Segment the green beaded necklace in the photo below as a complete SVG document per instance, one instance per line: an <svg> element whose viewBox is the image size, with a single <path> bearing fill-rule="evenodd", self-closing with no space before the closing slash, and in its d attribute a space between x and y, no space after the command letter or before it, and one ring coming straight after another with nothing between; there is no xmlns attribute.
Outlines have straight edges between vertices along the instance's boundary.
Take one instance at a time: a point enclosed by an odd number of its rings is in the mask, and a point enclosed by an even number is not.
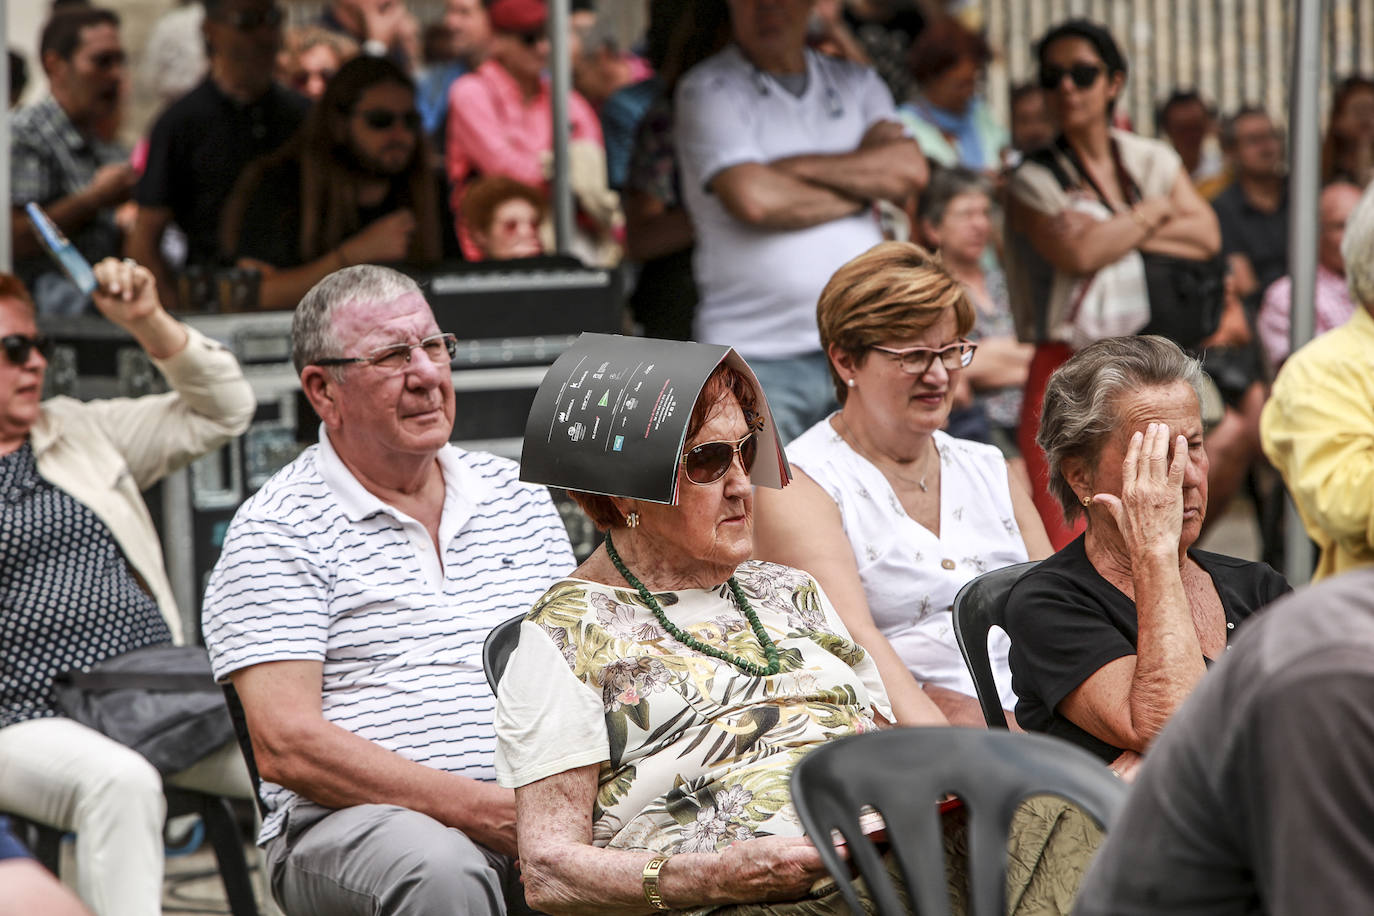
<svg viewBox="0 0 1374 916"><path fill-rule="evenodd" d="M635 588L662 627L677 641L690 648L730 664L745 673L758 677L765 677L777 674L780 669L780 659L778 649L765 630L734 576L728 578L728 583L737 603L750 625L764 652L769 664L764 667L704 643L684 631L669 621L659 602L645 586L630 572L614 546L610 531L605 536L605 544L609 558L628 584Z"/></svg>

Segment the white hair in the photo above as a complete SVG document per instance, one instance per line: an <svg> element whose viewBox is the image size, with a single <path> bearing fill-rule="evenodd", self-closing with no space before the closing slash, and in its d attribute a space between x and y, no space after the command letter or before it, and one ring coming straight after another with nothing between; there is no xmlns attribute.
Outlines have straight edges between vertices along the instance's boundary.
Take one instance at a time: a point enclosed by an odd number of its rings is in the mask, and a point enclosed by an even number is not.
<svg viewBox="0 0 1374 916"><path fill-rule="evenodd" d="M1347 220L1341 247L1341 253L1344 260L1347 280L1352 297L1367 308L1374 308L1374 182L1365 189L1359 202Z"/></svg>

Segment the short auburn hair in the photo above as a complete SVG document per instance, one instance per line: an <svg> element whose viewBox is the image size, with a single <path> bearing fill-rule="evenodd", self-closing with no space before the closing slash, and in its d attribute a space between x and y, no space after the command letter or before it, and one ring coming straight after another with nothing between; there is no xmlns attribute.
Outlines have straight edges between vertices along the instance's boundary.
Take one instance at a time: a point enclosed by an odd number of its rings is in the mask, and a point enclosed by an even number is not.
<svg viewBox="0 0 1374 916"><path fill-rule="evenodd" d="M743 373L723 363L708 376L694 405L688 421L685 441L690 441L702 428L718 406L728 397L733 397L743 410L747 422L756 430L762 428L762 416L759 406L760 397L756 389ZM568 489L568 494L582 509L601 532L624 525L624 516L616 507L611 496Z"/></svg>
<svg viewBox="0 0 1374 916"><path fill-rule="evenodd" d="M832 343L862 366L871 347L882 342L916 337L939 321L949 308L953 310L958 337L964 337L974 328L975 312L962 284L950 275L936 256L910 242L888 241L880 243L839 268L823 289L817 307L817 324L823 349L828 353ZM845 403L849 390L832 363L829 367L839 403Z"/></svg>

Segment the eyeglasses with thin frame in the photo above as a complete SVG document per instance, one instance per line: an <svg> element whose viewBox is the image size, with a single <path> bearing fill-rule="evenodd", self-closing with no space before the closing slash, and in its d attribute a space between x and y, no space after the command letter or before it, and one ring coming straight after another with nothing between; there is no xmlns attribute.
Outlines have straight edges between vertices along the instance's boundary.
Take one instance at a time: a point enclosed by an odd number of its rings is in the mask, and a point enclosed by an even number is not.
<svg viewBox="0 0 1374 916"><path fill-rule="evenodd" d="M1048 64L1040 69L1039 80L1042 89L1049 91L1058 89L1066 75L1070 77L1075 87L1081 90L1088 89L1094 84L1104 71L1103 67L1097 64L1077 63L1066 69Z"/></svg>
<svg viewBox="0 0 1374 916"><path fill-rule="evenodd" d="M402 112L385 109L367 109L356 112L366 125L373 130L382 131L390 129L398 120L403 121L406 128L412 132L416 132L422 123L419 113L413 109Z"/></svg>
<svg viewBox="0 0 1374 916"><path fill-rule="evenodd" d="M12 334L0 338L0 348L12 365L21 367L27 364L32 351L37 350L45 359L50 355L52 340L46 336L41 334L31 336Z"/></svg>
<svg viewBox="0 0 1374 916"><path fill-rule="evenodd" d="M458 344L456 334L442 333L427 337L414 344L401 343L375 348L365 356L324 358L316 360L311 364L324 367L358 364L369 364L377 368L391 372L399 371L409 367L414 349L421 349L434 364L450 364L457 355Z"/></svg>
<svg viewBox="0 0 1374 916"><path fill-rule="evenodd" d="M955 371L967 367L972 361L977 345L965 340L961 340L942 348L913 347L901 349L895 349L871 344L869 348L884 353L896 359L904 372L913 375L923 375L930 369L937 356L946 370Z"/></svg>
<svg viewBox="0 0 1374 916"><path fill-rule="evenodd" d="M746 474L751 473L758 451L758 441L754 430L737 440L725 440L702 443L686 451L682 457L683 467L687 477L693 483L704 486L714 483L727 473L737 453L740 458L740 464Z"/></svg>

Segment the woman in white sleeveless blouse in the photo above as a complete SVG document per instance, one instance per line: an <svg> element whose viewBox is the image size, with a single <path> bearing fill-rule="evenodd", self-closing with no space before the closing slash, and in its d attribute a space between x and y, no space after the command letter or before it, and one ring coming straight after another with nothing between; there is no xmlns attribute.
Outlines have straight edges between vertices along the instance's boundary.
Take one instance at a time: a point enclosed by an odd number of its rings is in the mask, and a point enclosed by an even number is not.
<svg viewBox="0 0 1374 916"><path fill-rule="evenodd" d="M964 339L974 323L974 311L961 285L926 251L909 243L883 242L837 271L822 293L818 308L818 324L842 408L787 446L796 480L782 491L760 490L756 497L756 556L807 570L823 585L855 640L875 658L899 722L928 722L929 698L953 724L983 724L971 680L954 640L951 606L959 587L985 571L1050 554L1050 544L1027 492L1008 476L1006 464L997 448L940 433L954 399L958 374L972 358L974 347ZM990 648L1004 709L1013 708L1005 635L995 633Z"/></svg>

